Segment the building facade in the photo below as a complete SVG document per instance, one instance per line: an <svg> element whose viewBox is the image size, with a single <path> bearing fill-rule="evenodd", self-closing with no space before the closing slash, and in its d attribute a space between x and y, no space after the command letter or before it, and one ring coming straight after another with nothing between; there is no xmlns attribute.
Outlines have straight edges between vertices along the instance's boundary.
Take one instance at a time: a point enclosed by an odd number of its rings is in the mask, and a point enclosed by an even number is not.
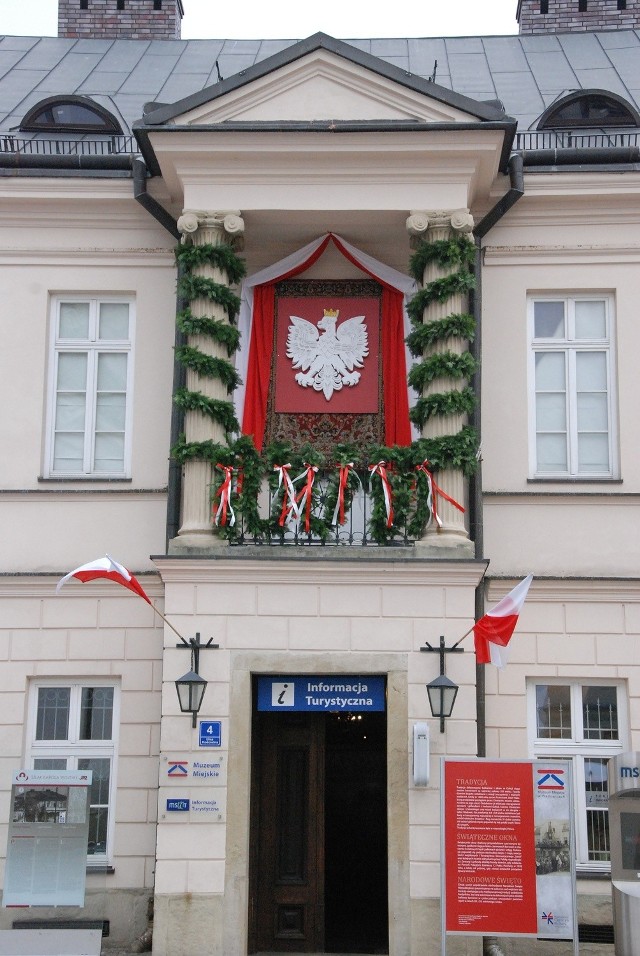
<svg viewBox="0 0 640 956"><path fill-rule="evenodd" d="M338 41L321 33L300 42L181 41L181 2L61 2L59 39L4 37L0 147L4 437L0 595L2 855L9 834L11 785L16 769L92 771L85 907L38 906L26 915L48 926L61 919L109 921L105 948L125 946L148 930L152 899L154 954L378 952L408 956L439 946L441 884L440 757L569 758L574 787L578 909L584 937L611 926L607 760L640 746L638 535L640 460L634 433L640 388L635 370L640 166L636 4L582 3L563 22L521 0L519 37ZM476 663L470 627L529 572L534 576L504 670ZM56 594L58 578L106 552L136 575L149 602L109 582L71 580ZM446 655L446 675L460 687L452 713L444 722L431 716L425 687L438 675L440 638L463 651ZM198 716L181 713L174 681L194 669L208 683ZM414 726L427 723L430 735L429 780L417 779L413 766ZM481 952L482 937L451 937L450 952ZM27 917L4 907L1 928ZM505 939L505 953L534 945Z"/></svg>

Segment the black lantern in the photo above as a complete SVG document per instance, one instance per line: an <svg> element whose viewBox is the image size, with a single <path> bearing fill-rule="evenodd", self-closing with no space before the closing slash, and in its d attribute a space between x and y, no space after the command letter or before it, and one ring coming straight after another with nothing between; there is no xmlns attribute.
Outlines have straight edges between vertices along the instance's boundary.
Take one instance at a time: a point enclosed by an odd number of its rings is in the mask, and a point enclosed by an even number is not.
<svg viewBox="0 0 640 956"><path fill-rule="evenodd" d="M432 716L440 718L440 731L444 733L445 725L445 719L451 716L452 711L459 688L452 680L445 676L445 653L461 652L465 650L456 644L451 647L446 647L444 636L440 636L439 647L434 647L427 642L420 650L426 652L438 653L440 657L440 675L426 686Z"/></svg>
<svg viewBox="0 0 640 956"><path fill-rule="evenodd" d="M199 675L199 654L202 649L217 649L220 645L214 644L212 638L205 644L200 644L200 634L196 633L195 637L187 641L181 638L181 643L176 645L177 648L188 648L191 652L191 670L175 681L181 713L192 713L192 727L196 728L196 718L201 706L207 685L207 681Z"/></svg>
<svg viewBox="0 0 640 956"><path fill-rule="evenodd" d="M200 709L207 685L207 681L198 674L192 670L188 672L180 678L175 681L176 688L178 696L180 708L183 713L192 713L192 725L195 729L196 723L196 716Z"/></svg>

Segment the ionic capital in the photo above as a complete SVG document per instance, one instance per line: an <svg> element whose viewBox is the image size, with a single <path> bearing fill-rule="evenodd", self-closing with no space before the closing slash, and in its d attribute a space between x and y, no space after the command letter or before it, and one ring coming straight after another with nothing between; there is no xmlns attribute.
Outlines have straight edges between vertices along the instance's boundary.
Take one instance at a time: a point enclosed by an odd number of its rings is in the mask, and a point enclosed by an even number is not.
<svg viewBox="0 0 640 956"><path fill-rule="evenodd" d="M201 243L211 241L212 234L217 235L218 241L233 241L236 245L242 240L244 231L244 221L239 210L213 212L209 211L185 210L177 222L178 229L182 235L180 240L184 243L188 241Z"/></svg>
<svg viewBox="0 0 640 956"><path fill-rule="evenodd" d="M427 231L450 231L468 234L473 230L474 220L467 208L452 210L441 210L411 211L406 221L406 227L413 245L422 240L427 239Z"/></svg>

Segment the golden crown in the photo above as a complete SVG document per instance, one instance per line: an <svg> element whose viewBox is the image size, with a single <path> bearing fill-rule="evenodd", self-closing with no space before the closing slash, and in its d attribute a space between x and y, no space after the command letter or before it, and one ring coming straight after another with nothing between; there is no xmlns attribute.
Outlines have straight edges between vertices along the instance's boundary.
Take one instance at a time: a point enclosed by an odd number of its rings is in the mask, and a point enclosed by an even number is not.
<svg viewBox="0 0 640 956"><path fill-rule="evenodd" d="M323 313L325 317L337 317L339 313L339 310L335 309L325 309L324 308Z"/></svg>

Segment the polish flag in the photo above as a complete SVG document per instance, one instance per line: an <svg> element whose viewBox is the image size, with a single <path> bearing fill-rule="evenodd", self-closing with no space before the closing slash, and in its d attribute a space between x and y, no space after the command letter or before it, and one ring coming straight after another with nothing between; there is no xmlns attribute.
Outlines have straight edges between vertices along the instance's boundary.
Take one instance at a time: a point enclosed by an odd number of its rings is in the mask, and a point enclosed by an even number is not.
<svg viewBox="0 0 640 956"><path fill-rule="evenodd" d="M134 575L123 566L108 555L84 565L65 575L57 584L56 593L59 593L64 584L72 578L77 578L83 583L97 579L107 579L115 582L139 595L153 607L152 602Z"/></svg>
<svg viewBox="0 0 640 956"><path fill-rule="evenodd" d="M500 668L507 664L508 654L507 647L514 631L531 583L533 575L529 574L508 594L504 597L473 626L477 664L493 663Z"/></svg>

